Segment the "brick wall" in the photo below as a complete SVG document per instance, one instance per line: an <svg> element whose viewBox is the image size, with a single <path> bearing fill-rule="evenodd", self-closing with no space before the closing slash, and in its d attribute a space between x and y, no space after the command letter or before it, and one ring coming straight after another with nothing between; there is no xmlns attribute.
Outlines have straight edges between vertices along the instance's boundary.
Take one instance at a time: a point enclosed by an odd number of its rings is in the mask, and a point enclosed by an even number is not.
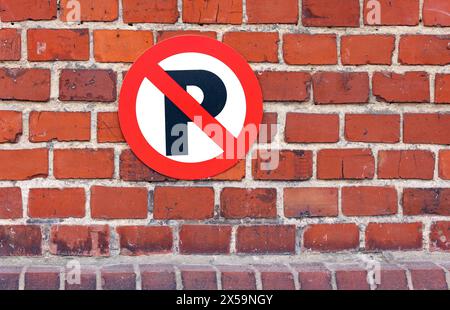
<svg viewBox="0 0 450 310"><path fill-rule="evenodd" d="M371 25L372 0L80 0L81 22L70 22L73 0L0 0L0 261L5 265L63 264L72 258L98 266L124 261L139 264L143 262L208 263L212 260L248 264L259 262L295 262L349 259L357 260L359 256L417 258L449 260L450 238L450 8L449 0L379 0L381 16L378 25ZM117 116L117 100L125 72L141 53L161 40L180 34L196 34L212 37L231 45L245 57L257 74L263 91L266 124L278 124L268 144L257 145L259 149L280 148L279 168L269 172L260 169L264 160L257 151L229 171L212 179L193 182L171 180L144 166L132 153L122 137ZM128 274L124 267L105 271L104 286L109 273ZM39 268L35 274L48 272Z"/></svg>

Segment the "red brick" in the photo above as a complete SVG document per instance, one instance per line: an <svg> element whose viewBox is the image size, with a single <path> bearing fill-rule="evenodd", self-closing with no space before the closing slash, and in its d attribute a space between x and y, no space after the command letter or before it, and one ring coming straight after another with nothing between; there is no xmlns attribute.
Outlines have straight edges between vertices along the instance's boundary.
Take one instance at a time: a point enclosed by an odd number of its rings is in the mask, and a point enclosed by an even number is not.
<svg viewBox="0 0 450 310"><path fill-rule="evenodd" d="M153 33L149 31L119 30L94 30L94 57L97 62L125 62L132 63L148 49L153 46Z"/></svg>
<svg viewBox="0 0 450 310"><path fill-rule="evenodd" d="M61 74L59 87L60 91L59 96L59 100L64 101L77 101L100 102L114 102L117 96L116 91L116 84L117 78L116 73L111 70L62 70Z"/></svg>
<svg viewBox="0 0 450 310"><path fill-rule="evenodd" d="M114 149L58 149L54 151L54 174L57 179L105 179L112 178L114 173Z"/></svg>
<svg viewBox="0 0 450 310"><path fill-rule="evenodd" d="M428 144L443 144L450 145L450 114L427 114L423 113L419 114L412 114L408 113L404 115L404 124L403 139L405 143Z"/></svg>
<svg viewBox="0 0 450 310"><path fill-rule="evenodd" d="M330 180L337 179L372 179L374 176L375 164L373 155L371 149L323 149L318 152L317 159L317 178L320 179Z"/></svg>
<svg viewBox="0 0 450 310"><path fill-rule="evenodd" d="M278 47L279 37L278 33L272 32L226 32L223 37L223 42L232 47L250 62L263 62L278 63Z"/></svg>
<svg viewBox="0 0 450 310"><path fill-rule="evenodd" d="M124 150L120 156L120 179L127 181L134 181L157 182L169 180L169 178L165 176L158 173L147 166L138 159L131 150Z"/></svg>
<svg viewBox="0 0 450 310"><path fill-rule="evenodd" d="M176 277L175 272L173 266L163 265L141 265L140 268L142 287L143 290L176 290Z"/></svg>
<svg viewBox="0 0 450 310"><path fill-rule="evenodd" d="M154 219L184 219L199 220L212 218L214 214L214 189L209 187L156 187L154 193Z"/></svg>
<svg viewBox="0 0 450 310"><path fill-rule="evenodd" d="M450 74L436 74L435 81L435 103L450 103Z"/></svg>
<svg viewBox="0 0 450 310"><path fill-rule="evenodd" d="M450 54L447 46L450 44L450 36L448 35L441 36L423 35L403 35L400 40L399 47L399 63L406 65L446 65L450 64Z"/></svg>
<svg viewBox="0 0 450 310"><path fill-rule="evenodd" d="M22 207L22 195L20 187L10 187L8 188L0 188L0 219L15 219L22 218L23 214Z"/></svg>
<svg viewBox="0 0 450 310"><path fill-rule="evenodd" d="M252 170L253 178L257 180L309 180L312 176L312 152L310 151L292 150L294 151L286 150L277 151L279 150L259 150L257 154L257 158L252 160Z"/></svg>
<svg viewBox="0 0 450 310"><path fill-rule="evenodd" d="M221 225L183 225L180 230L179 235L179 246L181 254L206 254L210 255L217 254L226 254L230 253L231 231L231 226Z"/></svg>
<svg viewBox="0 0 450 310"><path fill-rule="evenodd" d="M302 23L304 26L317 27L359 27L360 11L359 0L304 0L302 10Z"/></svg>
<svg viewBox="0 0 450 310"><path fill-rule="evenodd" d="M0 29L0 60L7 61L13 61L21 59L21 29ZM1 13L1 8L0 11Z"/></svg>
<svg viewBox="0 0 450 310"><path fill-rule="evenodd" d="M225 290L256 290L256 283L254 271L248 267L240 266L227 265L225 266L219 266L218 268L221 273L222 289Z"/></svg>
<svg viewBox="0 0 450 310"><path fill-rule="evenodd" d="M441 150L439 153L439 176L441 179L450 180L450 150Z"/></svg>
<svg viewBox="0 0 450 310"><path fill-rule="evenodd" d="M292 273L286 266L278 265L260 265L255 267L260 271L262 290L295 290L294 277Z"/></svg>
<svg viewBox="0 0 450 310"><path fill-rule="evenodd" d="M79 283L77 283L77 274L76 276L77 268L71 268L70 263L65 269L66 274L65 279L65 285L64 290L96 290L97 284L97 277L96 272L97 272L95 267L85 266L81 266L81 271L79 277Z"/></svg>
<svg viewBox="0 0 450 310"><path fill-rule="evenodd" d="M382 263L384 264L380 264L380 283L376 283L377 285L377 290L408 290L408 286L406 274L405 270L395 265L391 265ZM378 272L376 269L374 273Z"/></svg>
<svg viewBox="0 0 450 310"><path fill-rule="evenodd" d="M298 24L298 0L247 0L246 3L248 23L253 24Z"/></svg>
<svg viewBox="0 0 450 310"><path fill-rule="evenodd" d="M143 219L147 218L148 212L148 192L146 188L118 187L111 187L93 186L91 189L91 217L97 219Z"/></svg>
<svg viewBox="0 0 450 310"><path fill-rule="evenodd" d="M104 0L100 1L84 0L78 0L80 7L80 16L79 20L74 20L73 11L74 7L71 0L61 0L60 4L61 14L60 20L65 21L73 22L88 21L114 21L118 19L119 4L118 0Z"/></svg>
<svg viewBox="0 0 450 310"><path fill-rule="evenodd" d="M391 215L396 214L398 209L397 194L395 187L374 187L363 186L359 187L344 187L342 190L342 211L345 216L368 216Z"/></svg>
<svg viewBox="0 0 450 310"><path fill-rule="evenodd" d="M395 48L395 37L388 35L346 35L341 38L341 53L342 63L345 65L364 65L369 64L378 65L391 65L393 52Z"/></svg>
<svg viewBox="0 0 450 310"><path fill-rule="evenodd" d="M331 272L322 264L318 263L312 264L308 264L294 265L295 272L298 272L298 278L301 290L332 290L331 281Z"/></svg>
<svg viewBox="0 0 450 310"><path fill-rule="evenodd" d="M414 26L419 24L419 0L410 0L406 1L402 0L377 0L380 5L380 9L381 15L380 14L381 22L379 25L393 26L397 25L408 26ZM367 19L372 16L373 8L370 4L369 0L365 0L363 13L364 15L364 21L365 25L369 25L371 20Z"/></svg>
<svg viewBox="0 0 450 310"><path fill-rule="evenodd" d="M256 226L240 226L237 230L237 243L236 247L238 253L280 254L285 253L293 254L295 251L295 239L296 229L294 225L258 225Z"/></svg>
<svg viewBox="0 0 450 310"><path fill-rule="evenodd" d="M125 23L174 23L178 20L179 14L177 4L177 0L123 0L123 18Z"/></svg>
<svg viewBox="0 0 450 310"><path fill-rule="evenodd" d="M421 249L422 245L422 223L370 223L367 227L365 235L366 239L366 249L370 251L385 250L406 250Z"/></svg>
<svg viewBox="0 0 450 310"><path fill-rule="evenodd" d="M450 252L450 222L440 221L432 224L431 228L430 237L430 244L431 250L436 251L441 251Z"/></svg>
<svg viewBox="0 0 450 310"><path fill-rule="evenodd" d="M16 143L19 139L22 134L23 130L22 125L22 113L14 111L0 111L0 143Z"/></svg>
<svg viewBox="0 0 450 310"><path fill-rule="evenodd" d="M311 78L309 74L304 72L292 72L270 71L264 71L257 74L262 90L264 100L267 101L300 101L298 102L308 101L310 97L310 88Z"/></svg>
<svg viewBox="0 0 450 310"><path fill-rule="evenodd" d="M90 122L91 118L89 112L38 112L34 111L30 113L29 128L30 131L29 138L31 142L47 142L55 140L60 142L67 141L90 141Z"/></svg>
<svg viewBox="0 0 450 310"><path fill-rule="evenodd" d="M246 162L244 158L243 160L239 160L237 164L231 168L224 172L218 175L208 178L208 180L230 181L240 181L244 179L246 174Z"/></svg>
<svg viewBox="0 0 450 310"><path fill-rule="evenodd" d="M429 180L433 179L435 161L433 152L422 150L393 150L391 151L379 151L378 156L378 178L383 179L418 179Z"/></svg>
<svg viewBox="0 0 450 310"><path fill-rule="evenodd" d="M285 34L283 37L283 52L285 63L292 65L318 65L337 64L337 58L336 35L332 34Z"/></svg>
<svg viewBox="0 0 450 310"><path fill-rule="evenodd" d="M346 114L345 119L345 137L347 141L357 142L380 143L398 143L400 140L400 115L364 114Z"/></svg>
<svg viewBox="0 0 450 310"><path fill-rule="evenodd" d="M97 115L97 141L100 143L118 143L125 142L125 138L123 136L121 129L117 112L99 112Z"/></svg>
<svg viewBox="0 0 450 310"><path fill-rule="evenodd" d="M60 286L60 267L36 267L32 266L34 267L30 267L26 270L24 280L25 280L24 287L25 290L59 290Z"/></svg>
<svg viewBox="0 0 450 310"><path fill-rule="evenodd" d="M220 200L221 212L221 216L228 219L259 218L275 218L277 215L276 202L277 194L275 189L267 188L248 189L244 188L224 188L221 193Z"/></svg>
<svg viewBox="0 0 450 310"><path fill-rule="evenodd" d="M48 149L26 149L22 150L0 150L0 180L27 180L37 178L46 177L48 174Z"/></svg>
<svg viewBox="0 0 450 310"><path fill-rule="evenodd" d="M309 250L324 252L330 252L357 249L359 245L359 228L354 224L348 223L346 224L314 224L307 226L304 232L303 239L303 247Z"/></svg>
<svg viewBox="0 0 450 310"><path fill-rule="evenodd" d="M375 72L373 76L373 94L378 100L391 103L426 103L430 102L429 75L425 72L407 72L403 74L399 74L390 72Z"/></svg>
<svg viewBox="0 0 450 310"><path fill-rule="evenodd" d="M318 72L313 75L314 102L317 104L344 104L363 103L367 103L369 99L369 78L367 72Z"/></svg>
<svg viewBox="0 0 450 310"><path fill-rule="evenodd" d="M293 218L316 217L333 217L338 215L338 190L334 188L312 188L301 187L297 188L284 188L284 213L286 217Z"/></svg>
<svg viewBox="0 0 450 310"><path fill-rule="evenodd" d="M286 116L285 141L289 143L335 143L339 141L339 114L313 114L295 113L289 112Z"/></svg>
<svg viewBox="0 0 450 310"><path fill-rule="evenodd" d="M42 237L41 230L40 226L34 225L8 225L6 226L0 226L0 240L2 240L0 247L0 256L38 256L42 254L42 249L41 245L42 241Z"/></svg>
<svg viewBox="0 0 450 310"><path fill-rule="evenodd" d="M21 270L22 268L21 267L9 266L4 266L0 267L0 288L2 291L9 290L18 290L19 288L19 283Z"/></svg>
<svg viewBox="0 0 450 310"><path fill-rule="evenodd" d="M274 112L265 112L263 115L259 132L258 141L260 143L272 143L277 133L278 129L278 114Z"/></svg>
<svg viewBox="0 0 450 310"><path fill-rule="evenodd" d="M450 26L450 3L445 0L424 0L423 13L423 21L425 26Z"/></svg>
<svg viewBox="0 0 450 310"><path fill-rule="evenodd" d="M182 283L184 290L217 290L217 280L216 271L212 267L208 266L196 266L198 265L185 266L181 265L180 267Z"/></svg>
<svg viewBox="0 0 450 310"><path fill-rule="evenodd" d="M405 215L435 215L450 216L450 188L438 188L405 188L403 192L403 211Z"/></svg>
<svg viewBox="0 0 450 310"><path fill-rule="evenodd" d="M14 69L0 68L0 88L2 91L0 94L0 99L5 100L34 101L47 102L50 98L50 70L46 69ZM24 91L25 88L28 91Z"/></svg>
<svg viewBox="0 0 450 310"><path fill-rule="evenodd" d="M89 33L88 29L29 29L27 32L28 54L28 61L84 61L89 60L90 47L89 38Z"/></svg>
<svg viewBox="0 0 450 310"><path fill-rule="evenodd" d="M116 228L120 238L120 255L129 255L134 256L164 253L169 253L172 251L173 239L171 227L165 226L121 226Z"/></svg>
<svg viewBox="0 0 450 310"><path fill-rule="evenodd" d="M171 31L169 30L166 30L162 31L158 31L157 34L157 42L160 42L167 39L179 36L186 35L192 35L203 36L208 37L213 39L217 39L217 33L214 31L207 31L187 30L175 30Z"/></svg>
<svg viewBox="0 0 450 310"><path fill-rule="evenodd" d="M339 265L332 268L335 270L336 284L338 290L349 290L353 291L358 290L369 290L370 288L367 279L367 271L363 267L356 265Z"/></svg>
<svg viewBox="0 0 450 310"><path fill-rule="evenodd" d="M60 189L54 188L36 188L30 190L28 198L28 215L33 218L81 218L85 216L85 210L86 196L83 188L64 188Z"/></svg>
<svg viewBox="0 0 450 310"><path fill-rule="evenodd" d="M206 24L241 24L243 17L243 7L242 0L184 0L182 8L183 16L183 23Z"/></svg>
<svg viewBox="0 0 450 310"><path fill-rule="evenodd" d="M136 275L132 265L114 265L112 266L106 266L101 269L101 284L103 290L136 290Z"/></svg>
<svg viewBox="0 0 450 310"><path fill-rule="evenodd" d="M445 276L444 270L436 265L431 263L417 263L409 263L405 265L410 270L412 285L414 290L448 290L448 288Z"/></svg>
<svg viewBox="0 0 450 310"><path fill-rule="evenodd" d="M50 244L49 248L50 252L55 255L72 256L109 256L109 245L110 233L109 226L105 225L95 225L87 226L75 225L71 226L65 225L56 225L51 228Z"/></svg>
<svg viewBox="0 0 450 310"><path fill-rule="evenodd" d="M0 3L0 19L4 22L14 22L30 20L49 20L56 19L57 13L57 0L2 0Z"/></svg>

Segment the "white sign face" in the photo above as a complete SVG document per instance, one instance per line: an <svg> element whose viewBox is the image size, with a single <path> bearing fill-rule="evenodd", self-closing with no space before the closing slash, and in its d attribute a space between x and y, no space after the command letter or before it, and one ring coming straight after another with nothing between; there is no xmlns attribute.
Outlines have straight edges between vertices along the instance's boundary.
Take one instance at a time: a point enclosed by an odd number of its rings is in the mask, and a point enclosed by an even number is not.
<svg viewBox="0 0 450 310"><path fill-rule="evenodd" d="M144 79L139 88L136 103L136 115L139 127L146 141L160 154L178 162L189 163L197 163L209 160L221 155L224 151L203 131L191 121L186 122L186 125L174 126L169 137L178 150L181 143L187 144L182 147L185 151L181 152L169 151L166 130L168 124L177 125L167 118L167 108L168 104L166 96L148 79ZM243 129L247 110L246 98L243 87L238 78L230 68L221 61L207 54L189 52L177 54L169 57L159 63L162 69L167 72L183 72L204 71L209 72L218 77L223 83L226 93L225 103L219 114L214 116L236 139ZM207 95L199 86L189 84L187 80L186 91L202 105ZM182 135L186 135L183 139Z"/></svg>

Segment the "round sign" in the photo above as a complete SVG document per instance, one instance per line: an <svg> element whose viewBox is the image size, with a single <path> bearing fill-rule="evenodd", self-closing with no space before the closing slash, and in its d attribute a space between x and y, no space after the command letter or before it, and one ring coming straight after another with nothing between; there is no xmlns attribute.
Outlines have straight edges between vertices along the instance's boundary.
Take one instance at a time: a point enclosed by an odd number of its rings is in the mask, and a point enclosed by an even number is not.
<svg viewBox="0 0 450 310"><path fill-rule="evenodd" d="M224 172L233 166L247 154L257 137L263 113L263 103L261 90L255 74L244 58L230 47L216 40L199 36L179 36L161 42L145 52L133 65L125 76L120 95L119 108L119 118L122 131L127 142L137 157L149 167L160 173L173 178L190 180L208 178Z"/></svg>

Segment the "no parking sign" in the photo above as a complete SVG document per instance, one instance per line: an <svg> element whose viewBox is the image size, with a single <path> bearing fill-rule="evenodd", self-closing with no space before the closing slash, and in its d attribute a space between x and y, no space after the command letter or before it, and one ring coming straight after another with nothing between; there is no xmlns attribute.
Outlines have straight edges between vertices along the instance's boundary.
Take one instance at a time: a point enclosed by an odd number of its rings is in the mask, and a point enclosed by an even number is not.
<svg viewBox="0 0 450 310"><path fill-rule="evenodd" d="M251 146L256 140L263 112L262 95L257 78L245 59L230 47L213 39L197 36L181 36L163 41L147 51L135 62L126 75L120 95L119 110L120 124L126 140L137 157L148 166L162 174L179 179L200 179L214 176L229 169L247 154Z"/></svg>

